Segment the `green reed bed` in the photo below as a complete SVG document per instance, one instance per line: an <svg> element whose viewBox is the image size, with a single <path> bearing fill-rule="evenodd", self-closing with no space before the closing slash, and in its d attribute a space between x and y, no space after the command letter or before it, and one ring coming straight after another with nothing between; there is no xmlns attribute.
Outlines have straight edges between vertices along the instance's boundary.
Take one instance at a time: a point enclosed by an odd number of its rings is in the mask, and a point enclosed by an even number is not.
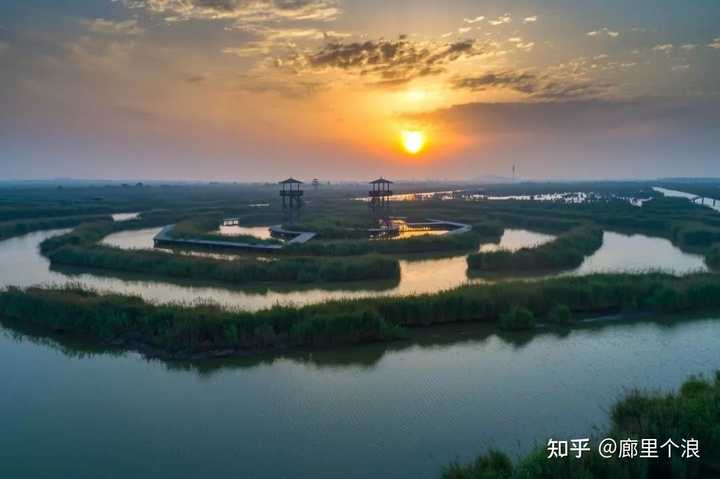
<svg viewBox="0 0 720 479"><path fill-rule="evenodd" d="M265 261L251 256L239 256L234 260L174 254L150 250L126 250L98 244L101 239L120 228L113 223L102 222L85 224L66 234L48 239L41 244L41 251L53 264L89 268L94 268L169 277L244 284L254 282L314 282L319 281L334 282L400 278L400 273L398 260L372 255L348 258L282 257L272 261ZM148 220L137 222L133 227L148 225Z"/></svg>
<svg viewBox="0 0 720 479"><path fill-rule="evenodd" d="M515 271L567 269L579 266L585 258L599 249L602 245L603 232L600 228L586 226L571 230L551 242L532 248L523 248L514 252L503 250L475 253L468 256L468 265L471 270L482 271Z"/></svg>
<svg viewBox="0 0 720 479"><path fill-rule="evenodd" d="M51 229L56 229L73 227L85 222L92 221L112 221L111 216L70 216L66 217L59 217L37 218L21 220L0 222L0 240L3 240L33 232Z"/></svg>
<svg viewBox="0 0 720 479"><path fill-rule="evenodd" d="M467 464L452 463L442 471L443 479L597 479L603 478L624 479L649 479L653 478L688 479L717 477L720 470L720 379L719 372L713 379L691 378L684 383L678 392L667 394L633 391L614 404L611 410L611 427L604 435L593 439L590 452L585 452L582 457L548 458L548 450L543 446L515 463L507 455L493 449ZM658 448L658 459L601 457L595 446L604 438L610 438L617 442L628 439L657 439L659 446L669 439L680 446L682 439L696 439L700 446L700 458L683 458L680 449L675 449L673 456L668 459L667 450Z"/></svg>
<svg viewBox="0 0 720 479"><path fill-rule="evenodd" d="M302 346L332 345L393 339L402 335L402 328L463 321L483 322L513 329L533 328L537 321L569 322L571 315L597 315L609 313L646 311L673 312L720 309L720 275L698 274L680 278L661 274L629 275L616 274L558 278L538 281L518 281L488 285L466 286L441 293L397 298L381 297L329 302L301 307L280 307L254 312L228 310L212 305L155 305L134 297L100 294L76 288L53 288L9 289L0 293L0 317L34 325L107 343L118 342L132 349L151 348L156 354L170 357L215 354L247 354L268 349Z"/></svg>

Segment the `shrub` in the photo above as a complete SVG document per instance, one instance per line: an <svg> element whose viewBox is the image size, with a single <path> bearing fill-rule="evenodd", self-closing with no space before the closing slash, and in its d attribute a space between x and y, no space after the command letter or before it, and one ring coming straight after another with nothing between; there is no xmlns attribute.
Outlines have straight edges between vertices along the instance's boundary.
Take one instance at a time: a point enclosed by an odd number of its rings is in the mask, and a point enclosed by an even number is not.
<svg viewBox="0 0 720 479"><path fill-rule="evenodd" d="M612 437L616 442L630 438L655 438L662 442L669 438L680 445L683 439L697 439L700 445L700 458L682 458L679 450L669 459L665 453L654 459L635 458L631 460L601 457L594 447L580 459L571 456L564 458L548 458L547 448L538 448L513 466L502 453L493 451L466 465L453 464L443 469L442 479L602 479L606 478L625 479L677 478L696 479L713 476L712 471L717 470L717 458L720 453L720 380L712 381L691 377L676 394L655 394L637 391L631 393L611 407L611 429L601 437Z"/></svg>
<svg viewBox="0 0 720 479"><path fill-rule="evenodd" d="M572 322L572 313L570 309L567 305L563 304L558 304L550 310L548 316L548 320L553 323L566 324Z"/></svg>
<svg viewBox="0 0 720 479"><path fill-rule="evenodd" d="M500 320L501 328L506 330L513 331L533 329L535 326L535 318L533 312L523 307L513 306L509 312L501 315Z"/></svg>

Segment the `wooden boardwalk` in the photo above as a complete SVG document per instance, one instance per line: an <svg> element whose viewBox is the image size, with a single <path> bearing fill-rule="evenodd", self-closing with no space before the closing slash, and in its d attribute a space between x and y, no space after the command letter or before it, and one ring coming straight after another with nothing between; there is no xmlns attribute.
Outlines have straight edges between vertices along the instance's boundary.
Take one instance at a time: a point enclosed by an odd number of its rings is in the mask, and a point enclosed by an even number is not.
<svg viewBox="0 0 720 479"><path fill-rule="evenodd" d="M154 246L160 248L164 247L171 248L183 248L188 249L199 248L207 250L226 251L242 251L271 253L280 251L288 245L305 243L317 235L313 232L302 232L286 230L279 225L270 227L271 234L288 240L286 243L278 245L272 244L259 244L229 241L175 238L170 235L174 225L166 225L154 238Z"/></svg>

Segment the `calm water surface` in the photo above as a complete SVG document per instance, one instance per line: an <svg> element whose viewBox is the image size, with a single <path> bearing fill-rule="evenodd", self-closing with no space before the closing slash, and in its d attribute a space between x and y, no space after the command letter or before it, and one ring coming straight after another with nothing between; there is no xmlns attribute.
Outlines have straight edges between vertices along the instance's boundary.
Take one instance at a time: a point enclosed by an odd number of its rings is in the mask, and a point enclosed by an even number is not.
<svg viewBox="0 0 720 479"><path fill-rule="evenodd" d="M676 190L669 189L658 187L653 187L654 190L661 193L666 197L679 198L685 198L697 204L705 206L720 212L720 201L711 198L699 197L697 195L689 193Z"/></svg>
<svg viewBox="0 0 720 479"><path fill-rule="evenodd" d="M212 301L226 306L252 310L267 308L277 304L310 304L334 299L355 298L383 295L404 295L437 292L470 282L475 283L488 281L484 279L467 279L466 255L435 259L400 261L401 278L398 283L385 285L373 283L347 284L302 287L272 286L260 289L232 289L187 283L173 283L142 278L123 279L86 272L69 274L50 270L49 262L39 254L38 245L46 238L68 230L56 230L30 234L0 242L0 264L13 274L0 274L0 286L28 286L38 284L61 284L73 282L98 290L137 295L154 302L183 302ZM586 259L582 266L570 274L585 274L593 272L663 270L680 274L707 269L701 256L683 253L667 240L639 235L630 236L606 232L603 246L598 252ZM150 248L153 238L160 228L115 233L105 238L106 243L125 248ZM507 230L499 244L480 247L516 249L525 246L532 246L548 240L548 236L521 230Z"/></svg>
<svg viewBox="0 0 720 479"><path fill-rule="evenodd" d="M140 213L138 212L132 212L130 213L116 213L111 215L112 219L117 222L127 221L131 220L136 219L139 217Z"/></svg>
<svg viewBox="0 0 720 479"><path fill-rule="evenodd" d="M522 248L530 248L535 247L553 240L555 236L519 229L505 229L499 243L495 244L490 243L481 245L479 249L480 252L489 252L501 250L516 251Z"/></svg>
<svg viewBox="0 0 720 479"><path fill-rule="evenodd" d="M135 354L89 354L68 356L53 346L0 331L0 425L0 478L76 477L194 478L203 477L426 478L437 478L441 466L455 459L465 460L493 445L518 455L550 438L584 437L606 424L608 407L630 387L673 390L690 374L710 374L720 367L720 320L701 320L672 325L643 323L619 324L575 330L562 335L508 336L503 338L475 329L430 329L421 343L352 348L260 360L241 360L182 366L144 360Z"/></svg>
<svg viewBox="0 0 720 479"><path fill-rule="evenodd" d="M231 236L246 235L255 237L261 239L271 239L272 237L270 233L269 226L256 226L252 227L235 225L221 225L218 230L218 234L225 236Z"/></svg>

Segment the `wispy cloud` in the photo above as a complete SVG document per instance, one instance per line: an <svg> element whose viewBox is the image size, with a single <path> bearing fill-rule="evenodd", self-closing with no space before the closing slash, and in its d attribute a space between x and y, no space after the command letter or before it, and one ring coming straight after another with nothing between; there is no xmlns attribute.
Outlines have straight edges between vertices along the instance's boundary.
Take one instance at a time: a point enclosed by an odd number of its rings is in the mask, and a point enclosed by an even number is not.
<svg viewBox="0 0 720 479"><path fill-rule="evenodd" d="M474 18L465 18L464 17L463 22L468 24L472 24L480 22L485 19L485 16L478 16Z"/></svg>
<svg viewBox="0 0 720 479"><path fill-rule="evenodd" d="M537 87L537 77L530 73L505 71L507 72L489 73L478 76L473 76L455 79L452 84L453 87L459 89L468 89L474 91L483 91L492 88L506 88L528 94L535 92Z"/></svg>
<svg viewBox="0 0 720 479"><path fill-rule="evenodd" d="M508 39L508 43L512 43L514 44L516 48L527 51L531 50L534 46L534 42L524 42L522 37L512 37Z"/></svg>
<svg viewBox="0 0 720 479"><path fill-rule="evenodd" d="M538 18L537 16L528 16L530 17L526 17L523 21L523 23L533 23L537 22Z"/></svg>
<svg viewBox="0 0 720 479"><path fill-rule="evenodd" d="M548 73L539 74L523 71L505 71L494 73L487 73L482 75L457 78L451 83L453 87L459 89L467 89L473 91L483 91L493 89L508 89L527 95L532 98L547 101L564 101L593 98L605 94L609 85L584 81L569 80L565 77L554 77Z"/></svg>
<svg viewBox="0 0 720 479"><path fill-rule="evenodd" d="M340 9L336 0L123 0L130 8L141 8L163 16L169 22L184 21L196 19L211 20L233 20L244 23L252 23L276 20L334 20L340 13Z"/></svg>
<svg viewBox="0 0 720 479"><path fill-rule="evenodd" d="M493 20L489 20L488 23L494 26L498 26L500 25L512 23L512 18L510 14L508 13L503 14L505 15L500 16Z"/></svg>
<svg viewBox="0 0 720 479"><path fill-rule="evenodd" d="M282 66L291 68L298 72L334 69L358 75L374 77L377 83L386 84L398 84L405 83L419 77L435 75L445 72L447 65L460 59L480 55L487 52L486 46L473 39L464 40L451 43L433 42L417 42L408 40L406 36L402 36L397 40L383 40L347 43L341 42L330 42L314 53L298 53L280 62Z"/></svg>
<svg viewBox="0 0 720 479"><path fill-rule="evenodd" d="M680 48L686 51L692 51L696 49L697 47L697 45L693 44L685 44L680 47Z"/></svg>
<svg viewBox="0 0 720 479"><path fill-rule="evenodd" d="M139 26L137 19L130 19L122 21L116 21L99 18L94 18L96 19L84 20L81 22L88 30L95 33L117 35L139 35L144 33L144 29Z"/></svg>
<svg viewBox="0 0 720 479"><path fill-rule="evenodd" d="M607 36L612 38L616 38L620 36L620 33L616 31L611 30L607 27L602 27L601 29L588 32L587 35L593 37Z"/></svg>
<svg viewBox="0 0 720 479"><path fill-rule="evenodd" d="M674 49L674 45L669 43L665 44L659 44L652 47L652 50L655 51L666 53L670 53Z"/></svg>
<svg viewBox="0 0 720 479"><path fill-rule="evenodd" d="M299 47L298 42L318 41L320 40L335 41L350 36L350 34L332 31L324 31L313 28L271 28L254 26L243 30L255 36L254 40L247 41L241 45L227 47L222 50L225 53L231 54L242 57L246 57L260 55L266 55L270 53L275 49L281 48L294 49Z"/></svg>
<svg viewBox="0 0 720 479"><path fill-rule="evenodd" d="M720 37L719 37L717 38L716 38L707 46L711 47L709 48L720 49Z"/></svg>

